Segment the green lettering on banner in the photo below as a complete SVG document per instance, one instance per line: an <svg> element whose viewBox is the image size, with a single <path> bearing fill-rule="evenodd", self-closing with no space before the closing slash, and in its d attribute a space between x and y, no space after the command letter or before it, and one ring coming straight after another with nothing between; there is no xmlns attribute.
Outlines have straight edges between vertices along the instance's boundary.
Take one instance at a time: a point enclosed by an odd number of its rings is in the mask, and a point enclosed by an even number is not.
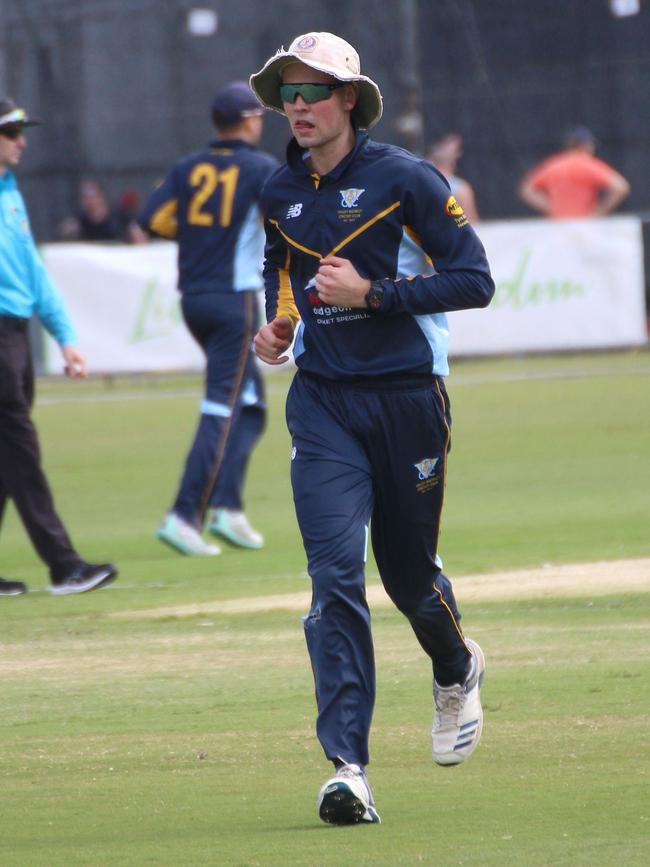
<svg viewBox="0 0 650 867"><path fill-rule="evenodd" d="M180 308L176 297L169 303L166 293L161 290L158 278L154 277L145 286L133 328L129 338L129 343L137 343L170 335L181 321Z"/></svg>
<svg viewBox="0 0 650 867"><path fill-rule="evenodd" d="M561 278L552 278L545 282L532 279L527 273L532 252L530 248L525 248L522 252L512 277L497 281L495 297L491 306L502 308L509 307L517 309L534 306L538 306L545 303L555 303L584 295L586 291L584 285Z"/></svg>

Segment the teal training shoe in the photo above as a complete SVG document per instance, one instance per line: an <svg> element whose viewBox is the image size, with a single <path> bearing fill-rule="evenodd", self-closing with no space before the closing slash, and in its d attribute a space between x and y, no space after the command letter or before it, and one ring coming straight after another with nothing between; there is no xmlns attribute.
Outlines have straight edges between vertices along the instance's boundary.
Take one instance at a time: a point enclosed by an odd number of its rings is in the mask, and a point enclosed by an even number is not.
<svg viewBox="0 0 650 867"><path fill-rule="evenodd" d="M156 532L156 537L163 542L183 554L191 556L214 556L221 553L221 549L216 545L206 543L197 529L174 513L168 513L163 522Z"/></svg>
<svg viewBox="0 0 650 867"><path fill-rule="evenodd" d="M221 537L236 546L251 549L261 549L265 543L262 535L251 527L244 512L222 508L210 509L206 528L212 535Z"/></svg>

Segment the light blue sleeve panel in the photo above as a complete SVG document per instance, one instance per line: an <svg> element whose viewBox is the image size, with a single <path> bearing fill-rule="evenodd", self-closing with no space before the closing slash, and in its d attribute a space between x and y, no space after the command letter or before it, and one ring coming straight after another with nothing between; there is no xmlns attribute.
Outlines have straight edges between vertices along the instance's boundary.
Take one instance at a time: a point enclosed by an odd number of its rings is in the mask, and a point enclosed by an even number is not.
<svg viewBox="0 0 650 867"><path fill-rule="evenodd" d="M398 264L396 278L406 278L417 275L428 276L435 274L435 270L425 255L421 246L408 234L406 230L403 230L402 237L398 254Z"/></svg>
<svg viewBox="0 0 650 867"><path fill-rule="evenodd" d="M304 324L301 319L296 327L293 351L294 360L295 359L305 352L304 343Z"/></svg>
<svg viewBox="0 0 650 867"><path fill-rule="evenodd" d="M432 373L439 376L445 376L449 375L448 354L449 332L446 313L436 313L435 314L415 315L414 318L430 345L433 357Z"/></svg>
<svg viewBox="0 0 650 867"><path fill-rule="evenodd" d="M264 256L265 234L262 219L257 204L253 204L249 210L244 220L239 234L234 257L234 291L258 290L263 288L262 267Z"/></svg>
<svg viewBox="0 0 650 867"><path fill-rule="evenodd" d="M432 373L446 377L449 373L448 360L448 353L449 333L447 317L445 313L432 313L434 314L414 315L415 320L429 343L433 358ZM434 275L436 271L422 249L404 229L403 236L398 255L398 269L397 278L407 278L414 275L429 276Z"/></svg>

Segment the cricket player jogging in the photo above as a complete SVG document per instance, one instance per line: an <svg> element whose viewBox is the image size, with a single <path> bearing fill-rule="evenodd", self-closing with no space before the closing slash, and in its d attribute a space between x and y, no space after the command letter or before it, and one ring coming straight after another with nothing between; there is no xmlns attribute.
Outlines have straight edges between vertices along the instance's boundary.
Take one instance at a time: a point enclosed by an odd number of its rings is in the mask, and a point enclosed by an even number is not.
<svg viewBox="0 0 650 867"><path fill-rule="evenodd" d="M330 33L309 33L295 38L287 51L279 50L249 81L263 104L286 115L293 135L285 164L268 181L261 200L266 222L265 277L267 321L254 339L258 356L270 364L282 363L293 336L297 370L287 400L287 421L292 438L291 475L296 512L307 556L313 591L312 606L303 623L316 686L318 739L336 771L320 790L317 801L320 818L335 825L380 822L364 769L369 761L368 741L375 694L374 659L364 573L369 530L382 582L393 602L405 614L434 668L433 758L439 765L458 765L470 755L481 737L482 715L479 693L485 665L480 647L462 634L451 584L435 561L450 438L450 409L443 378L448 374L446 311L485 307L495 292L484 251L443 177L429 163L398 147L372 142L364 131L380 120L383 99L375 82L360 73L358 53L346 41Z"/></svg>
<svg viewBox="0 0 650 867"><path fill-rule="evenodd" d="M251 527L243 510L243 485L250 455L264 428L266 411L262 379L256 366L251 343L258 325L257 291L262 287L261 270L264 236L258 205L261 188L278 163L273 157L257 149L263 126L263 109L245 82L232 82L218 92L212 105L212 117L219 136L209 147L179 160L148 199L138 221L149 232L178 241L179 286L183 318L207 358L206 391L196 434L188 455L176 499L156 535L162 541L185 555L211 556L220 553L219 545L206 543L200 534L204 527L213 535L243 548L262 548L263 536Z"/></svg>

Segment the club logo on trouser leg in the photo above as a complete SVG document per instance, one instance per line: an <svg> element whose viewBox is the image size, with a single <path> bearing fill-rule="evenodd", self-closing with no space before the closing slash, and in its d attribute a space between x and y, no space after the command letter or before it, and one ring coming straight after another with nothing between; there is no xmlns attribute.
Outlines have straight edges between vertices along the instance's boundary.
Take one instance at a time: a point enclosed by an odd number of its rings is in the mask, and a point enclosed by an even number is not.
<svg viewBox="0 0 650 867"><path fill-rule="evenodd" d="M439 463L439 458L425 458L413 465L418 472L418 477L419 481L416 485L416 490L420 493L424 493L430 490L439 484L439 474L436 474L436 469Z"/></svg>

